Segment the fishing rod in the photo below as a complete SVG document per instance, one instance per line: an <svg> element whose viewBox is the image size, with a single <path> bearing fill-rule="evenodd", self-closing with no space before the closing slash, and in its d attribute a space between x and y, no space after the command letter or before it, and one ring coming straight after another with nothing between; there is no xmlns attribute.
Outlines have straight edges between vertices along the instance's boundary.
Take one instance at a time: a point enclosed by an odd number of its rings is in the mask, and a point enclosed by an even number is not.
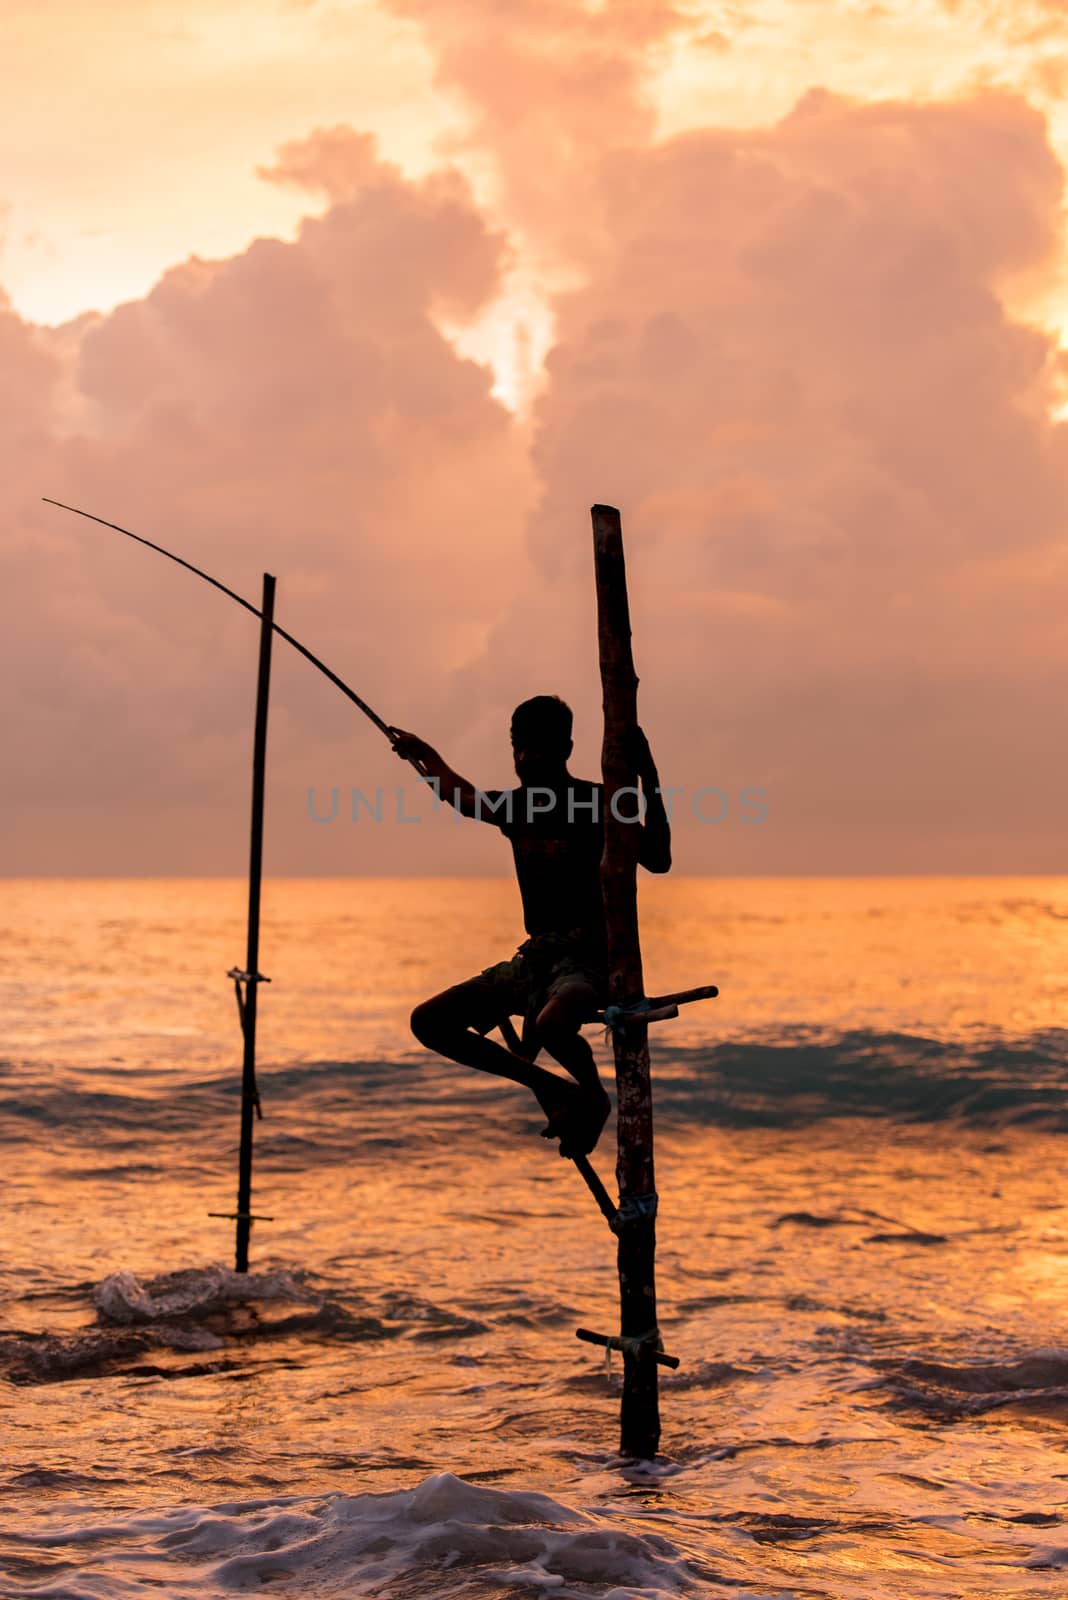
<svg viewBox="0 0 1068 1600"><path fill-rule="evenodd" d="M243 597L195 565L161 546L121 526L86 511L48 497L42 497L42 501L108 527L157 552L199 577L229 597L263 622L264 613ZM302 655L338 688L389 740L395 752L401 754L398 742L398 731L389 725L353 690L318 657L290 633L271 618L271 628ZM576 1156L572 1159L605 1216L610 1220L617 1214L608 1194L586 1156ZM422 777L430 776L421 757L414 753L403 756ZM505 1039L510 1045L515 1036L511 1029L511 1039L506 1031Z"/></svg>
<svg viewBox="0 0 1068 1600"><path fill-rule="evenodd" d="M262 612L249 601L201 569L163 547L116 524L93 514L47 497L42 497L43 501L113 529L157 552L190 571L228 596L256 617L262 619ZM394 731L360 696L309 649L277 623L272 621L273 630L302 655L323 674L396 746Z"/></svg>

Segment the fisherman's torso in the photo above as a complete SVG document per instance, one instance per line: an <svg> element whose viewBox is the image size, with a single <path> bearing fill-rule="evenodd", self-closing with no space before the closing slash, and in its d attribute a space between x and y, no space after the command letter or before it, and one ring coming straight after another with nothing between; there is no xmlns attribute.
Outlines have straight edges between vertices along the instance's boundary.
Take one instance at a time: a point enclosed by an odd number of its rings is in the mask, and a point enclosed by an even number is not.
<svg viewBox="0 0 1068 1600"><path fill-rule="evenodd" d="M528 935L570 934L578 930L593 950L603 950L605 941L604 915L599 872L604 839L603 826L602 785L571 778L552 788L522 786L509 792L510 803L502 809L500 829L511 842Z"/></svg>

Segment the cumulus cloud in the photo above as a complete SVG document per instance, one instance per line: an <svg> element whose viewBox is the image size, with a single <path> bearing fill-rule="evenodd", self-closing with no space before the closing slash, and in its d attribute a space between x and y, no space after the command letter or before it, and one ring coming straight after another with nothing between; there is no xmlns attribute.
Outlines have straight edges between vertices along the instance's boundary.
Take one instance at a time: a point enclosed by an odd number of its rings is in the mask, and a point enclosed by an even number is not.
<svg viewBox="0 0 1068 1600"><path fill-rule="evenodd" d="M706 127L657 142L639 67L682 26L674 8L646 0L594 11L558 0L493 9L390 0L432 40L443 86L462 89L475 118L470 147L493 151L500 195L491 220L455 171L408 182L360 131L336 125L282 145L260 175L328 203L290 243L264 237L230 259L184 261L142 299L50 332L3 313L11 535L3 553L3 627L19 671L0 688L14 752L8 870L242 870L255 639L247 617L148 553L36 503L40 492L75 502L173 546L253 597L264 566L280 574L280 615L389 718L433 738L478 783L507 782L506 716L519 697L542 688L567 694L579 712L578 768L596 770L598 713L589 505L605 500L623 511L643 709L666 783L683 786L677 859L681 871L1055 870L1059 859L1065 760L1055 736L1068 638L1063 619L1066 428L1049 420L1064 366L1050 339L1005 310L1013 283L1057 269L1063 181L1041 118L1020 96L990 90L948 103L858 102L815 90L771 128ZM381 739L308 669L280 649L272 727L272 871L499 870L507 858L471 824L318 829L303 811L307 787L391 785L405 776ZM574 268L574 286L555 295L556 340L529 427L491 398L491 372L456 356L434 318L473 316L497 294L519 237L536 258ZM701 825L688 807L698 787L722 787L731 806L724 826ZM740 822L741 788L764 789L768 822Z"/></svg>
<svg viewBox="0 0 1068 1600"><path fill-rule="evenodd" d="M1054 866L1066 764L1051 733L1068 661L1062 599L1068 429L1048 419L1062 360L1048 338L1009 319L998 290L1019 271L1053 266L1058 252L1062 176L1039 116L1013 95L989 93L951 105L859 104L814 92L772 130L691 132L649 149L606 154L598 197L604 256L585 287L557 300L558 341L549 358L550 385L536 408L533 456L543 488L528 530L544 598L507 618L494 642L491 672L465 682L464 695L484 692L527 659L591 662L588 505L597 498L621 506L630 561L645 712L671 782L766 788L768 826L717 830L690 821L681 860L715 870L937 870Z"/></svg>
<svg viewBox="0 0 1068 1600"><path fill-rule="evenodd" d="M4 634L21 674L2 688L15 751L15 868L240 870L256 633L239 610L161 560L98 528L36 502L40 493L84 507L169 546L254 598L264 569L280 575L279 617L398 723L418 704L432 718L450 675L481 649L488 621L521 580L529 470L509 414L490 395L492 372L458 357L433 326L436 305L476 307L495 289L507 246L476 211L463 182L449 172L409 184L352 135L345 184L335 172L336 139L319 135L281 151L279 168L313 182L320 158L335 201L323 216L305 220L295 243L263 238L227 261L191 260L167 273L148 296L52 336L8 314L0 323L16 429L11 432L16 536L5 549ZM402 845L315 836L302 811L309 782L394 780L404 774L383 740L303 663L280 650L272 736L274 782L287 797L275 869L308 867L335 871L409 864ZM127 816L158 813L160 836L127 852ZM58 425L63 390L76 424ZM228 821L205 834L201 823L211 815ZM57 818L80 819L68 840Z"/></svg>
<svg viewBox="0 0 1068 1600"><path fill-rule="evenodd" d="M692 27L688 13L664 0L619 0L595 10L577 0L513 0L506 6L488 6L481 0L385 0L391 13L419 23L436 62L435 82L460 95L472 117L464 131L438 139L443 154L471 151L487 154L499 182L498 203L508 225L520 227L533 257L545 263L581 260L595 243L588 226L587 207L596 185L597 158L604 149L643 146L655 136L656 116L644 93L643 70L656 51Z"/></svg>

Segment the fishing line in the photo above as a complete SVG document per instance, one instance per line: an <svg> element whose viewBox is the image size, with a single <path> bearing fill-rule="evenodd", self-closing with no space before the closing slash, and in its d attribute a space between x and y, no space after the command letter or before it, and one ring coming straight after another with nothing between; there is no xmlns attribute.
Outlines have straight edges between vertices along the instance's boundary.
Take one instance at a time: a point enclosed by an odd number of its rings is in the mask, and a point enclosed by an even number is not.
<svg viewBox="0 0 1068 1600"><path fill-rule="evenodd" d="M218 580L186 560L161 546L119 525L85 511L47 497L42 497L43 501L113 529L159 553L198 576L231 598L257 618L263 617L260 609ZM273 622L273 630L302 655L323 674L395 745L394 730L347 684L307 647L278 624Z"/></svg>

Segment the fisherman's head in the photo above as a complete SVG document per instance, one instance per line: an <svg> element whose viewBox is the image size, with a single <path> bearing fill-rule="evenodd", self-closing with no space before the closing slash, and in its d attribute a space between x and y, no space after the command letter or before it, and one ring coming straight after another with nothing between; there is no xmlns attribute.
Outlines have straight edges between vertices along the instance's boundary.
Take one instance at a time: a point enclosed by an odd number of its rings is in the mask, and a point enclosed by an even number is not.
<svg viewBox="0 0 1068 1600"><path fill-rule="evenodd" d="M522 783L532 785L554 780L564 772L573 747L572 735L573 717L570 707L557 695L540 695L527 700L516 707L511 720L511 739L516 773Z"/></svg>

